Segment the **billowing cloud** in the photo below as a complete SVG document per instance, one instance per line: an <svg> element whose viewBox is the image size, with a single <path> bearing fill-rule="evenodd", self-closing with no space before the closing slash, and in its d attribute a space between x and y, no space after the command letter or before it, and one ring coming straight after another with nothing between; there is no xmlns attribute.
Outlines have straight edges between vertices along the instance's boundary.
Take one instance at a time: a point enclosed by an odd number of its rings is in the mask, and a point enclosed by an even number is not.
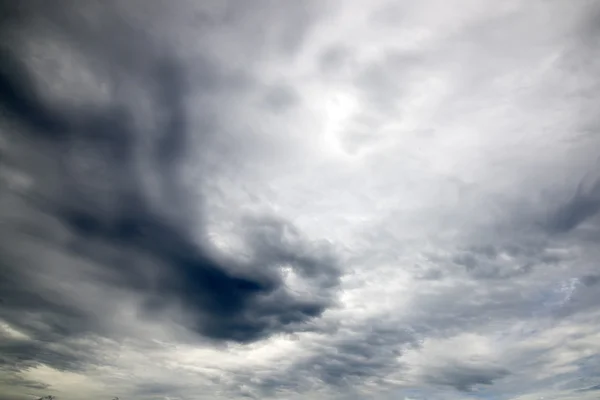
<svg viewBox="0 0 600 400"><path fill-rule="evenodd" d="M33 219L30 226L19 220L10 228L38 237L34 246L28 238L4 233L6 246L33 247L35 253L17 255L5 248L5 267L3 315L10 323L20 327L25 326L40 335L60 336L94 331L96 316L68 299L54 287L35 282L44 274L44 279L55 279L52 264L28 269L29 264L53 263L43 253L48 247L71 266L61 266L64 274L77 267L72 258L88 263L98 283L137 293L142 299L142 309L151 315L173 307L181 309L187 327L208 338L246 342L269 336L277 332L297 329L305 322L320 315L329 305L337 284L337 260L326 248L313 246L289 222L271 217L255 217L247 222L247 239L254 252L245 262L218 254L191 231L194 227L181 220L181 212L188 207L191 199L179 180L179 165L183 160L192 134L203 136L205 132L191 132L186 107L186 75L175 54L156 56L142 52L144 46L151 48L152 43L136 42L138 52L147 57L150 64L141 71L122 64L118 58L105 60L106 68L115 69L123 81L109 83L117 85L139 72L148 76L136 76L149 86L156 113L155 132L148 132L135 124L135 115L115 98L111 106L85 108L85 104L58 106L44 97L32 71L15 50L6 49L2 75L2 101L10 120L22 127L18 132L6 132L8 136L25 136L22 148L11 149L10 157L18 164L31 153L48 158L44 167L31 172L35 179L47 181L31 190L18 201L27 202L24 212ZM61 362L58 354L51 353L46 361L32 355L39 352L39 344L13 343L19 356L55 366ZM281 271L288 267L310 286L310 292L301 297L286 288ZM144 187L142 166L151 169L156 188ZM204 74L208 83L221 90L221 84L212 77L220 74L208 68ZM41 320L42 328L32 327L25 313L35 313ZM56 234L69 235L67 240L57 239ZM118 16L118 9L108 14ZM21 211L8 208L8 213Z"/></svg>

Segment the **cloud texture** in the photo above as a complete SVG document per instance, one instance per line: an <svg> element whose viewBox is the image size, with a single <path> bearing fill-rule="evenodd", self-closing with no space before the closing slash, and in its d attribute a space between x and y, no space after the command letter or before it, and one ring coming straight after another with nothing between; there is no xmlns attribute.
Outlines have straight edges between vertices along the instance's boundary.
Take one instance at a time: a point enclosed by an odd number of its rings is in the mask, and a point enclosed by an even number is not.
<svg viewBox="0 0 600 400"><path fill-rule="evenodd" d="M22 399L51 394L59 398L184 399L252 398L557 399L591 399L597 397L600 353L600 249L600 129L595 110L600 101L597 26L600 9L592 2L508 1L495 4L466 0L324 2L226 1L43 1L0 2L0 380L0 400Z"/></svg>

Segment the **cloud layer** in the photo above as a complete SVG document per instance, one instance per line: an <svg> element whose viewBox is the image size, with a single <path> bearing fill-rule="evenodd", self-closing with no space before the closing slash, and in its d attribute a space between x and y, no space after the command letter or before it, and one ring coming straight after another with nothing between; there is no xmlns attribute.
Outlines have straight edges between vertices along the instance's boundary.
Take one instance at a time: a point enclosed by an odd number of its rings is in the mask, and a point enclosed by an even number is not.
<svg viewBox="0 0 600 400"><path fill-rule="evenodd" d="M599 100L597 22L600 8L589 2L510 1L492 5L469 0L411 2L315 2L119 1L33 1L0 3L0 393L0 399L23 399L50 394L65 399L119 397L123 399L277 398L532 399L592 399L598 392L600 261L600 139L595 109Z"/></svg>

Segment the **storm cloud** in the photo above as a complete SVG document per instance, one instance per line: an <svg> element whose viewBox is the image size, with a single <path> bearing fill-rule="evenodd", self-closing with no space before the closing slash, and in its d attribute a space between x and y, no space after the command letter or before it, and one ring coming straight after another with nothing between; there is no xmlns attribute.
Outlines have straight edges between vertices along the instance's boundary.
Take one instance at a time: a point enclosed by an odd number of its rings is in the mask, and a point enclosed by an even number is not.
<svg viewBox="0 0 600 400"><path fill-rule="evenodd" d="M320 315L330 304L332 297L323 293L335 290L338 275L335 256L305 241L294 231L294 241L285 243L278 236L291 228L289 222L257 217L247 228L256 230L268 225L269 237L255 234L249 237L257 248L256 254L245 262L220 255L192 231L192 227L177 214L190 206L190 195L179 181L179 166L183 161L192 136L207 136L206 132L192 130L188 124L186 72L175 54L145 55L143 47L152 48L153 43L137 42L129 45L147 57L148 63L142 71L123 64L120 58L104 59L106 69L115 69L120 81L106 84L124 86L127 79L139 79L149 86L157 115L157 132L146 132L135 124L133 110L116 97L103 107L79 105L58 105L43 94L29 66L8 43L3 57L0 98L8 120L23 128L6 132L9 141L23 141L8 152L7 162L22 163L25 157L45 157L45 165L31 172L33 179L46 181L26 193L11 193L28 208L22 211L31 221L17 220L10 229L36 237L34 245L69 255L95 264L93 273L105 284L137 292L143 299L144 312L151 315L175 304L185 312L187 326L201 335L218 340L252 341L283 331L296 329L303 323ZM20 327L27 324L24 312L39 314L49 332L40 333L61 336L94 329L95 317L68 300L52 295L49 288L36 286L36 278L26 265L50 263L38 249L27 255L15 255L5 247L2 287L3 317ZM299 298L287 289L279 271L282 266L289 266L312 284L319 297ZM139 158L151 169L161 203L157 203L143 181ZM4 233L4 245L29 246L20 242L30 239L15 233L11 239ZM208 69L205 73L209 84L220 85L211 78L219 73ZM55 235L64 233L70 237L65 241L57 240ZM71 36L73 27L67 26L62 34ZM19 26L26 29L27 12ZM26 347L22 347L17 353L26 357ZM118 16L117 8L105 17ZM44 264L45 274L53 267ZM5 215L17 211L8 209Z"/></svg>

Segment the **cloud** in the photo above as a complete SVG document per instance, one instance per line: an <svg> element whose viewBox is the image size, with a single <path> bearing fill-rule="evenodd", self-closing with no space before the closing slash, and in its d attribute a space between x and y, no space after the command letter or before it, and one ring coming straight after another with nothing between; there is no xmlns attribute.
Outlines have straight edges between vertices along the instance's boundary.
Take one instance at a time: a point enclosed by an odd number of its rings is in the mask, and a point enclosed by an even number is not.
<svg viewBox="0 0 600 400"><path fill-rule="evenodd" d="M593 218L600 210L600 180L587 185L583 182L578 185L576 191L570 199L557 210L550 220L550 227L559 232L563 232L572 230L587 220Z"/></svg>
<svg viewBox="0 0 600 400"><path fill-rule="evenodd" d="M154 383L154 384L148 383L150 384L145 384L139 385L138 389L138 393L142 395L151 395L155 396L158 395L167 395L178 390L178 388L174 386Z"/></svg>
<svg viewBox="0 0 600 400"><path fill-rule="evenodd" d="M595 391L600 390L600 385L595 385L593 386L578 390L578 391L582 392Z"/></svg>
<svg viewBox="0 0 600 400"><path fill-rule="evenodd" d="M267 108L271 109L276 112L282 112L287 110L295 105L299 101L298 96L292 88L285 86L278 85L270 88L265 96L264 100Z"/></svg>
<svg viewBox="0 0 600 400"><path fill-rule="evenodd" d="M436 385L441 385L453 387L457 390L465 392L469 392L473 391L475 386L480 385L492 385L497 380L503 378L509 374L507 370L495 367L470 366L466 365L448 365L432 371L425 378L426 382Z"/></svg>
<svg viewBox="0 0 600 400"><path fill-rule="evenodd" d="M467 397L525 399L593 397L598 372L598 238L597 119L597 54L592 39L597 10L587 3L509 1L485 7L469 0L409 2L318 3L151 1L2 3L0 88L0 391L12 396L56 394L60 398L119 396L123 398L366 398L455 399Z"/></svg>
<svg viewBox="0 0 600 400"><path fill-rule="evenodd" d="M137 292L144 299L143 308L149 316L168 307L182 308L187 327L211 339L246 342L257 340L298 326L322 313L330 305L331 297L322 294L335 289L337 276L335 256L324 253L294 232L294 242L283 243L279 237L285 224L288 230L294 228L284 221L256 219L253 229L269 225L269 237L252 236L253 243L261 248L255 257L244 263L219 254L193 235L189 226L171 216L187 208L189 195L179 181L179 166L187 155L191 134L186 107L186 76L175 55L148 56L147 75L139 78L148 83L159 115L156 138L136 127L130 110L118 104L78 111L58 108L41 96L27 65L20 60L17 52L8 50L2 73L2 102L16 123L26 126L33 136L24 151L39 151L49 158L49 170L36 170L36 179L47 179L50 183L27 194L34 234L65 232L72 238L68 244L51 239L41 243L95 264L103 284ZM38 313L43 320L44 329L58 336L80 333L92 328L96 316L57 295L55 300L47 288L36 286L36 279L23 270L24 263L42 263L35 255L29 254L25 260L14 257L4 262L15 264L5 269L4 317L21 327L28 324L19 310ZM318 297L299 298L286 288L280 269L288 266L317 286ZM143 161L150 165L162 204L158 204L143 184L138 162L141 150ZM219 73L207 67L205 72L208 91L220 90L220 83L210 76ZM119 61L108 60L111 68L119 68L119 73L128 76L135 72ZM140 52L152 44L142 42ZM142 150L147 142L150 148Z"/></svg>
<svg viewBox="0 0 600 400"><path fill-rule="evenodd" d="M359 384L365 384L370 381L380 381L376 378L397 369L396 359L402 354L402 347L407 345L414 344L415 339L411 332L401 330L377 321L372 321L370 326L355 326L352 330L346 329L333 340L318 340L313 351L308 352L308 356L281 371L275 372L259 384L268 392L273 393L278 390L291 388L296 391L304 392L316 383L334 387L337 390L347 390Z"/></svg>

